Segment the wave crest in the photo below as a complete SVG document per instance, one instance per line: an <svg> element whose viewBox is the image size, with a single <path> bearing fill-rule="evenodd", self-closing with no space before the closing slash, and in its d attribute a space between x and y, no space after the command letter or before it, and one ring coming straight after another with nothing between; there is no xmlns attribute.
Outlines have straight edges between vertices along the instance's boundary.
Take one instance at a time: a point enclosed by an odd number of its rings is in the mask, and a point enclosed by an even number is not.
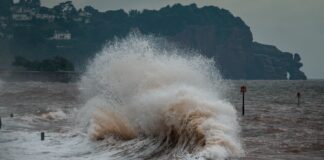
<svg viewBox="0 0 324 160"><path fill-rule="evenodd" d="M134 140L142 138L153 141L158 145L152 150L143 149L132 154L148 158L165 156L167 153L184 152L190 155L198 155L202 157L219 159L239 156L243 153L238 134L240 130L237 122L236 111L232 105L220 97L225 87L215 67L214 61L191 51L184 51L170 47L164 47L160 41L150 36L144 36L133 34L122 40L117 40L105 47L94 59L90 64L80 83L83 98L86 102L81 115L86 125L90 122L89 133L92 138L96 140L111 136L120 138L122 140Z"/></svg>

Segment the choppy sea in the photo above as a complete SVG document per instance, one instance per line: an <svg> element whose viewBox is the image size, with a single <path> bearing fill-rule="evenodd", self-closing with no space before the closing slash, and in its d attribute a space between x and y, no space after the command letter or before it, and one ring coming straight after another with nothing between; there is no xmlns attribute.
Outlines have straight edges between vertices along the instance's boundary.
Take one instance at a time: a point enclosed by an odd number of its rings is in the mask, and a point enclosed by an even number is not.
<svg viewBox="0 0 324 160"><path fill-rule="evenodd" d="M0 160L10 160L79 159L142 159L126 157L133 148L138 144L144 145L146 141L142 139L132 140L121 145L119 140L93 141L82 129L78 129L75 124L77 119L75 115L81 105L79 97L80 91L76 83L34 82L1 82L0 93L0 113L2 124L0 131ZM245 154L241 159L300 159L319 160L324 158L324 80L308 80L306 81L226 81L229 90L224 97L235 106L241 128L240 135ZM247 90L245 97L245 115L241 116L242 96L239 91L240 85L247 85ZM297 92L301 92L300 105L297 104ZM45 140L41 141L40 132L45 132ZM145 144L148 148L151 144Z"/></svg>

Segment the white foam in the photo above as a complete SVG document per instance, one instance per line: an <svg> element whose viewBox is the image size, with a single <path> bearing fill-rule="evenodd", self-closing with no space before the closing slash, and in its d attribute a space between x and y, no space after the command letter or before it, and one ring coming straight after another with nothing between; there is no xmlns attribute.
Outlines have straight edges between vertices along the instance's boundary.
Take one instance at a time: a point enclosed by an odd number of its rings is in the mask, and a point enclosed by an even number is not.
<svg viewBox="0 0 324 160"><path fill-rule="evenodd" d="M45 119L54 120L59 120L66 119L67 116L66 113L65 113L60 109L58 109L58 110L45 113L41 114L41 118Z"/></svg>
<svg viewBox="0 0 324 160"><path fill-rule="evenodd" d="M156 39L150 36L144 36L133 34L122 40L117 40L107 45L94 59L90 64L80 83L82 97L85 101L85 106L80 113L80 120L84 127L89 127L93 114L99 107L116 113L125 119L138 136L142 136L146 137L155 136L157 132L162 135L166 135L167 130L163 130L165 126L169 129L175 127L180 130L183 126L180 121L196 112L212 114L199 119L194 119L192 123L199 120L198 129L201 130L206 140L206 144L197 150L194 154L202 157L216 159L223 159L227 157L234 157L242 155L243 151L238 136L240 129L237 122L236 112L233 106L221 97L222 93L226 87L222 81L218 73L213 60L204 57L194 52L183 51L176 48L163 48ZM177 111L171 110L177 103L184 103L184 110ZM181 152L186 152L186 149L182 150L180 146ZM99 127L93 123L92 127ZM92 128L89 132L94 132Z"/></svg>

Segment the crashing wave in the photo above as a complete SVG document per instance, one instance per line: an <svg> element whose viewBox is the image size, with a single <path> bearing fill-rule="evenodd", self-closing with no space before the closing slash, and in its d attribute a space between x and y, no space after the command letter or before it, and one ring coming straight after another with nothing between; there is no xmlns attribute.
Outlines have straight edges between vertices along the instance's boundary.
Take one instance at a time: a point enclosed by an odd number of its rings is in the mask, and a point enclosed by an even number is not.
<svg viewBox="0 0 324 160"><path fill-rule="evenodd" d="M127 142L134 142L133 147L122 148L134 157L141 158L182 157L175 155L180 154L212 159L222 159L241 156L243 152L238 134L240 130L237 120L236 112L233 106L222 98L221 94L226 87L218 73L213 60L204 57L192 51L184 51L164 45L157 39L151 36L144 36L136 34L132 34L124 39L115 41L107 45L94 59L90 64L79 85L85 105L80 113L80 121L88 130L89 136L94 140L110 139L112 137L120 140L120 145ZM138 142L143 139L151 142L143 143Z"/></svg>

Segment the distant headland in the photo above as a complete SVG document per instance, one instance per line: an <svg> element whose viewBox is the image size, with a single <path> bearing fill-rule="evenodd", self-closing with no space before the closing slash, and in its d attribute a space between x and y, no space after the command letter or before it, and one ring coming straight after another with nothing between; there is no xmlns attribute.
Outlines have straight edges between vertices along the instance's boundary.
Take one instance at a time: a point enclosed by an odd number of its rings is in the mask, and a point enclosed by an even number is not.
<svg viewBox="0 0 324 160"><path fill-rule="evenodd" d="M199 8L194 4L186 6L178 4L171 6L167 6L158 10L146 10L141 11L133 10L126 12L123 10L119 10L100 12L91 6L87 6L82 9L76 9L73 5L71 1L64 2L51 8L41 6L40 0L21 0L15 4L12 0L0 0L0 68L14 68L13 63L15 57L19 56L27 59L40 61L46 59L50 59L57 56L63 57L72 62L78 71L82 71L85 65L102 47L105 44L116 37L122 38L129 34L130 31L135 29L144 34L150 34L164 37L168 40L173 42L180 47L196 49L205 56L215 59L217 66L225 79L307 79L305 74L299 69L302 67L301 58L298 53L290 53L281 51L274 46L263 44L253 41L253 37L249 26L244 23L241 18L233 16L228 10L223 9L213 6L208 6Z"/></svg>

